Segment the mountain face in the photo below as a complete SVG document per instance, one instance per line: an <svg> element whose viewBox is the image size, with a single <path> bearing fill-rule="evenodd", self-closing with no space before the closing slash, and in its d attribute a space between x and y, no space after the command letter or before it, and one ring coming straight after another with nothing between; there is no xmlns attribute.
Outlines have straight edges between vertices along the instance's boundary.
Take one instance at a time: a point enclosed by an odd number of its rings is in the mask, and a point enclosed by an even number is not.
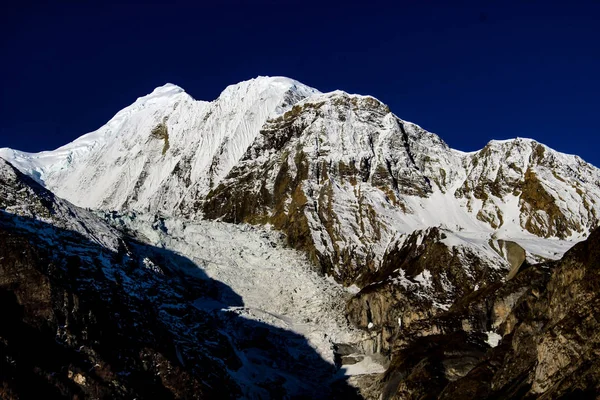
<svg viewBox="0 0 600 400"><path fill-rule="evenodd" d="M227 357L221 365L209 361L211 352L224 352L234 364L235 353L224 336L214 329L201 313L193 308L189 296L211 290L200 288L209 284L193 277L178 276L184 265L173 268L174 260L165 257L167 253L131 242L87 211L82 210L55 196L15 170L7 163L0 161L1 250L0 291L5 309L1 332L2 342L2 398L26 398L42 393L52 398L85 396L148 396L152 393L174 392L190 396L196 391L209 396L210 388L197 378L212 375L223 384L230 384L234 394L237 386L226 375ZM216 348L209 350L190 345L198 334L213 338ZM193 375L178 365L177 357L190 357L199 368ZM161 303L149 304L148 297L156 297ZM184 313L190 319L183 323Z"/></svg>
<svg viewBox="0 0 600 400"><path fill-rule="evenodd" d="M519 139L503 142L492 142L478 153L466 154L451 150L440 138L396 117L382 104L372 98L334 93L314 96L302 102L280 117L269 121L239 163L220 184L200 200L205 217L235 222L268 223L286 232L291 245L308 250L327 272L346 283L364 284L364 275L380 268L386 248L400 236L425 227L441 226L452 230L499 238L529 237L582 238L597 224L599 171L575 157L563 155L531 140Z"/></svg>
<svg viewBox="0 0 600 400"><path fill-rule="evenodd" d="M259 77L227 88L212 102L196 101L175 85L168 84L153 91L118 113L103 127L53 151L31 154L5 148L0 150L1 156L60 196L81 207L115 210L135 210L190 217L218 217L239 222L245 220L271 220L280 224L294 213L294 205L288 210L297 185L298 196L307 198L308 210L303 211L312 236L321 236L312 244L320 254L335 252L338 236L344 238L344 247L355 246L363 258L378 257L394 232L409 233L422 227L443 225L452 230L483 231L509 235L530 233L539 237L582 240L597 223L599 174L597 169L575 156L564 155L532 140L524 139L490 142L481 152L463 153L450 149L439 137L397 117L384 105L372 97L346 94L340 91L324 94L288 78ZM235 199L219 206L225 191L234 186L251 198L244 201L257 204L232 208ZM324 209L329 198L338 221L324 219L313 206ZM288 180L294 188L286 186L287 193L279 193ZM317 226L326 226L326 232L317 232ZM375 247L371 256L365 247ZM297 199L298 207L305 204Z"/></svg>
<svg viewBox="0 0 600 400"><path fill-rule="evenodd" d="M106 252L160 268L175 292L156 295L125 287L125 297L137 293L163 316L160 304L174 304L175 298L190 299L178 306L208 316L212 336L226 332L220 351L190 344L188 336L158 317L154 317L172 336L179 355L185 342L191 358L208 356L221 385L235 381L233 395L273 397L348 393L342 382L331 377L333 366L345 370L350 382L367 398L497 398L562 396L597 386L592 355L579 364L574 358L595 351L593 311L594 259L573 258L577 248L595 247L594 235L558 261L571 246L589 236L597 226L600 209L600 171L578 157L562 154L530 139L492 141L478 152L466 153L451 149L440 137L399 118L375 98L340 92L323 93L288 78L261 77L229 87L213 102L196 101L177 86L166 84L115 115L104 127L54 151L32 154L0 148L0 156L37 182L31 182L5 162L3 209L7 234L43 238L46 231L73 232ZM539 343L551 341L546 335L568 314L573 320L554 333L573 345L570 353L553 359ZM302 252L321 274L332 276L337 283L311 275L309 264L277 248L276 232L281 232L287 246ZM187 367L187 352L179 365L208 397L206 372ZM249 340L249 327L237 321L248 319L266 324L262 338ZM102 262L86 260L84 247L77 254L85 271L103 271ZM27 265L63 290L62 282L37 264ZM179 397L189 384L161 383ZM186 262L171 255L149 256L162 248L185 255ZM265 345L264 339L292 349L287 355ZM229 353L237 355L235 366L214 361ZM64 234L53 233L46 243L69 243ZM67 259L73 250L65 244L57 253ZM150 340L153 349L163 355L170 351ZM226 313L199 307L217 303ZM586 321L588 333L575 331L580 321ZM320 377L305 392L299 389L316 376ZM249 371L259 368L267 378L261 380ZM586 304L576 316L576 298ZM192 318L175 324L180 327L197 322ZM578 284L583 275L591 278L588 286ZM17 264L16 246L8 250ZM124 276L132 272L119 260ZM59 323L45 316L52 329ZM194 276L195 267L208 276ZM559 383L567 377L576 385ZM106 288L116 284L108 277Z"/></svg>

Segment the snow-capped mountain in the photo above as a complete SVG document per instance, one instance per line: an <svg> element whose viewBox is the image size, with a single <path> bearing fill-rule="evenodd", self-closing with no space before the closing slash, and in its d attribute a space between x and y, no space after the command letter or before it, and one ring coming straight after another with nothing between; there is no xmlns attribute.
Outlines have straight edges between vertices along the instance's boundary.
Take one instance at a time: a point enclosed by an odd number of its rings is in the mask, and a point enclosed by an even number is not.
<svg viewBox="0 0 600 400"><path fill-rule="evenodd" d="M108 251L121 251L124 241L134 241L183 254L212 279L237 292L244 302L227 308L226 312L300 334L327 364L346 365L346 372L365 396L399 393L404 389L388 388L403 379L392 374L413 368L397 362L425 336L465 334L476 346L465 350L465 364L444 363L443 384L465 376L489 347L511 336L514 322L527 320L512 311L544 288L549 278L549 265L598 226L600 209L600 170L577 157L557 152L529 138L489 142L481 151L466 153L450 148L440 137L396 116L376 98L339 92L323 93L286 77L262 77L230 86L213 102L196 101L176 85L166 84L116 114L106 125L56 150L34 154L0 148L0 156L47 189L30 182L0 159L0 177L5 183L0 206L5 214L31 218L79 234ZM239 366L222 373L237 382L243 394L261 397L261 387L272 385L288 394L297 392L305 376L290 375L296 348L282 356L288 372L277 376L272 354L245 348L236 324L220 314L217 319L226 325ZM289 246L305 253L314 267L337 282L318 276L297 252L279 248L278 230ZM196 304L203 312L224 311L211 299ZM497 303L481 303L482 293L489 293ZM257 369L274 382L262 380L252 373ZM390 370L382 376L376 374L391 362ZM349 320L359 331L344 325ZM532 263L549 262L532 269Z"/></svg>
<svg viewBox="0 0 600 400"><path fill-rule="evenodd" d="M531 234L542 237L581 240L597 225L600 208L600 172L577 157L564 155L530 139L493 141L480 151L466 154L449 148L439 137L395 116L384 104L369 96L350 95L340 91L325 94L291 79L279 77L261 77L227 87L213 102L196 101L177 86L166 84L117 113L105 126L53 151L32 154L0 148L1 156L57 194L81 207L152 212L190 217L222 218L226 220L271 223L281 230L294 215L299 207L308 233L302 240L310 240L319 254L336 252L342 258L345 248L360 253L364 262L379 257L395 235L433 226L510 238Z"/></svg>
<svg viewBox="0 0 600 400"><path fill-rule="evenodd" d="M387 248L417 230L435 226L485 241L492 239L517 240L527 246L529 240L539 237L559 239L581 240L597 225L600 208L600 171L577 157L564 155L529 139L490 142L483 150L473 153L463 153L449 148L439 137L397 117L384 105L374 98L334 92L314 95L300 102L282 116L270 119L238 164L204 199L198 199L205 217L222 219L232 222L268 223L287 233L291 245L308 251L325 270L347 284L365 281L361 277L380 268ZM542 256L539 247L528 251Z"/></svg>
<svg viewBox="0 0 600 400"><path fill-rule="evenodd" d="M171 84L160 87L119 112L103 127L53 151L32 154L1 148L0 155L62 197L81 207L113 209L128 209L170 212L188 199L204 195L227 174L254 140L259 130L268 118L281 114L298 101L318 91L291 79L260 77L255 79L227 87L216 100L209 102L195 100L179 87Z"/></svg>

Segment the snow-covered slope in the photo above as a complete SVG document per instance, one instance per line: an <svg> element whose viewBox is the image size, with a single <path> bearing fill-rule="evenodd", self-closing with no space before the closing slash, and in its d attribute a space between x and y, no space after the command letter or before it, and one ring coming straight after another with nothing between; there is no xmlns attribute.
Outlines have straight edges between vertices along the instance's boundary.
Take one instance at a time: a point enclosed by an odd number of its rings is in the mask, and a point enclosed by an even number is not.
<svg viewBox="0 0 600 400"><path fill-rule="evenodd" d="M244 307L231 307L229 311L304 335L323 358L333 364L334 360L333 347L335 343L354 343L366 339L359 331L350 329L344 315L344 306L351 294L340 285L319 275L303 254L285 247L281 234L265 228L242 224L237 225L214 221L201 221L193 222L172 218L157 218L151 215L128 212L123 214L111 212L100 214L111 225L136 235L143 241L158 247L170 249L193 260L209 277L225 284L242 297ZM223 304L205 304L202 306L222 308Z"/></svg>
<svg viewBox="0 0 600 400"><path fill-rule="evenodd" d="M533 140L519 138L514 140L492 141L482 150L466 156L463 161L467 172L467 177L455 193L456 198L467 199L466 208L478 218L506 235L521 231L525 231L541 237L555 237L578 240L584 239L598 224L598 215L600 203L600 171L577 156L563 154Z"/></svg>
<svg viewBox="0 0 600 400"><path fill-rule="evenodd" d="M121 235L102 221L89 211L77 207L45 190L35 183L31 179L20 174L14 167L4 160L0 158L0 208L3 212L49 224L55 227L76 233L106 249L117 252ZM41 237L45 237L45 230L33 232ZM51 239L47 240L51 243Z"/></svg>
<svg viewBox="0 0 600 400"><path fill-rule="evenodd" d="M261 77L227 87L217 99L211 102L196 101L179 87L168 84L139 99L118 113L103 127L53 151L31 154L5 148L0 150L0 155L22 171L32 176L58 195L81 207L116 209L157 210L171 212L186 199L204 195L233 167L249 146L266 120L282 113L298 101L318 91L291 79L276 77Z"/></svg>

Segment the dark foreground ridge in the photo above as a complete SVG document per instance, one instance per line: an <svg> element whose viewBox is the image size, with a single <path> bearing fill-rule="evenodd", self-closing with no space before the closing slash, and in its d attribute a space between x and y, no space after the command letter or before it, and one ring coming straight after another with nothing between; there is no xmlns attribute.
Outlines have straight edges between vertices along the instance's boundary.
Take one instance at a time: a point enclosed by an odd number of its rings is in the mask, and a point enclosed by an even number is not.
<svg viewBox="0 0 600 400"><path fill-rule="evenodd" d="M43 222L0 211L0 299L2 306L2 322L0 326L0 397L4 399L57 398L151 398L155 399L238 398L249 392L267 398L350 398L356 394L343 380L334 380L334 367L319 357L302 336L255 321L240 317L223 309L243 306L242 299L227 286L209 278L189 260L168 250L156 248L125 238L115 253L77 233L55 227Z"/></svg>

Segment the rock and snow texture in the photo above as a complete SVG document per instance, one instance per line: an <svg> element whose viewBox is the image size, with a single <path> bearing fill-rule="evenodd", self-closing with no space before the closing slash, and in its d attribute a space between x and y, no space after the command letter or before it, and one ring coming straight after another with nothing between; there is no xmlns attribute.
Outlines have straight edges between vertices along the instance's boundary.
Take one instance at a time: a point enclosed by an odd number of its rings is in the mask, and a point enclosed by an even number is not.
<svg viewBox="0 0 600 400"><path fill-rule="evenodd" d="M105 126L53 151L31 154L0 148L0 155L62 197L82 207L111 210L129 210L195 219L201 218L218 219L236 223L270 224L287 235L289 244L304 251L338 280L350 285L366 273L374 272L382 265L386 249L416 231L436 226L484 242L485 253L496 249L489 241L514 240L527 250L527 259L559 258L571 242L581 240L597 225L600 208L600 171L575 156L564 155L530 139L493 141L480 151L466 154L452 149L437 136L397 117L376 98L337 91L323 94L290 78L261 77L227 87L213 102L196 101L176 85L166 84L115 115ZM549 245L539 243L538 238L550 238Z"/></svg>
<svg viewBox="0 0 600 400"><path fill-rule="evenodd" d="M50 250L49 273L54 273L65 265L76 279L82 279L77 286L82 305L95 296L110 300L120 290L125 297L141 302L146 310L156 310L160 318L145 328L145 334L159 337L164 327L176 344L177 367L212 384L221 384L213 390L228 390L230 395L238 389L219 382L230 376L246 398L276 398L282 393L292 397L329 398L328 390L345 390L345 373L355 375L384 371L381 362L369 352L370 335L351 327L344 315L345 302L352 294L337 283L318 274L302 253L284 248L280 234L269 229L211 221L193 222L129 212L123 214L86 211L59 198L16 170L12 165L0 159L0 230L11 237L23 235L33 247ZM361 350L362 363L350 371L340 370L334 352L338 343L348 343ZM194 368L206 368L213 365L221 376L206 378ZM120 321L126 326L138 326L137 310L130 319ZM4 263L0 269L5 275L10 270ZM128 370L114 370L127 376ZM164 368L159 358L157 368ZM79 318L75 305L72 312ZM219 343L215 343L214 335L218 335Z"/></svg>
<svg viewBox="0 0 600 400"><path fill-rule="evenodd" d="M31 154L1 148L1 156L62 197L80 206L111 210L130 210L193 220L206 218L238 223L267 224L285 233L288 245L307 252L311 260L342 284L364 286L381 280L389 249L398 248L415 232L437 227L448 233L444 243L467 263L471 255L509 271L511 267L499 241L512 240L526 251L526 260L557 259L575 241L582 240L597 223L600 210L600 171L575 156L564 155L530 139L493 141L480 151L466 154L452 149L437 136L399 118L375 98L336 91L324 94L288 78L261 77L227 87L215 102L196 101L178 87L168 83L116 114L104 127L54 151Z"/></svg>
<svg viewBox="0 0 600 400"><path fill-rule="evenodd" d="M0 199L5 206L3 212L37 220L65 230L75 232L111 251L117 251L123 235L120 231L125 230L143 241L156 247L169 249L185 256L194 262L208 277L227 285L242 298L244 307L230 307L226 302L209 304L200 300L198 307L202 309L217 307L294 332L305 337L323 359L334 364L333 348L336 343L354 343L366 339L361 332L350 327L344 316L344 306L351 294L332 280L319 275L303 254L285 247L280 234L268 229L246 225L236 225L211 221L199 221L194 223L177 219L159 218L154 215L127 213L123 214L109 213L98 215L75 206L45 190L36 190L36 185L26 183L10 164L0 158ZM147 268L156 268L150 259L143 261ZM44 230L31 233L44 237Z"/></svg>
<svg viewBox="0 0 600 400"><path fill-rule="evenodd" d="M397 117L377 99L337 91L325 94L288 78L261 77L229 87L213 102L196 101L177 86L166 84L115 115L104 127L54 151L31 154L0 148L0 156L58 195L80 206L120 212L102 214L111 223L152 244L177 251L195 261L208 276L226 284L242 297L244 306L231 306L203 298L195 304L201 309L267 323L303 335L324 360L347 357L347 375L381 372L382 366L374 353L391 354L396 338L419 329L430 319L451 311L457 301L515 276L524 260L557 259L575 242L583 239L597 226L600 209L600 171L576 156L562 154L530 139L491 141L483 150L467 153L453 150L437 136ZM38 197L25 186L7 194L7 210L47 221L77 221L63 228L77 231L105 247L116 247L115 230L98 222L92 214L44 192ZM257 372L248 352L240 352L244 367L235 379L250 382ZM280 238L269 227L284 233L288 245L304 251L309 260L292 250L283 250ZM0 178L8 182L16 176L10 165L1 162ZM328 281L310 269L310 261L338 282ZM35 206L36 202L54 201L52 214ZM498 344L498 336L485 328L490 346ZM335 354L332 349L335 343L353 344ZM347 327L345 316L363 331L359 333ZM143 264L150 270L158 267L149 260ZM33 203L21 201L31 194ZM464 330L474 330L466 321Z"/></svg>
<svg viewBox="0 0 600 400"><path fill-rule="evenodd" d="M300 189L311 201L318 194L331 203L339 235L350 238L348 245L374 245L373 253L380 253L390 234L397 232L407 233L430 226L441 226L449 229L495 233L497 238L538 236L582 240L597 223L600 210L600 172L577 157L561 154L530 139L492 141L479 152L464 153L451 149L437 136L398 118L384 105L373 97L352 95L339 91L323 94L294 80L281 77L261 77L227 87L213 102L196 101L177 86L168 84L139 99L118 113L103 127L53 151L31 154L0 148L0 155L58 195L79 206L115 210L125 209L200 217L203 200L222 183L234 185L250 183L240 181L240 173L254 172L253 190L259 195L272 191L284 165L292 181L302 164L309 166ZM336 238L313 231L315 246L335 247ZM323 225L313 210L306 213L309 226ZM285 199L284 208L288 207L292 199ZM322 194L329 181L333 185Z"/></svg>
<svg viewBox="0 0 600 400"><path fill-rule="evenodd" d="M512 236L521 232L531 233L539 237L578 240L586 238L590 231L598 225L600 175L599 170L576 156L559 153L530 139L517 139L501 141L492 141L481 151L467 155L463 162L467 165L467 177L456 192L455 196L466 201L466 208L497 231L497 235Z"/></svg>
<svg viewBox="0 0 600 400"><path fill-rule="evenodd" d="M486 241L504 239L531 241L540 237L567 240L582 240L598 222L596 216L600 210L600 172L575 156L563 155L527 138L501 142L493 141L480 152L462 153L451 149L437 136L398 118L384 105L372 97L334 92L314 95L300 102L282 116L269 120L241 160L203 202L204 216L234 222L269 223L286 232L291 245L306 250L337 279L352 285L363 274L380 268L386 248L395 241L417 230L436 226ZM556 259L560 256L561 243L555 240L550 242Z"/></svg>
<svg viewBox="0 0 600 400"><path fill-rule="evenodd" d="M28 182L29 178L23 176L11 165L4 160L0 158L0 200L4 206L2 212L16 215L47 223L53 226L80 234L92 242L112 251L116 251L119 245L120 234L97 218L94 214L89 211L81 209L41 188L33 182ZM35 234L44 237L46 231L36 231ZM46 240L51 244L51 237Z"/></svg>

